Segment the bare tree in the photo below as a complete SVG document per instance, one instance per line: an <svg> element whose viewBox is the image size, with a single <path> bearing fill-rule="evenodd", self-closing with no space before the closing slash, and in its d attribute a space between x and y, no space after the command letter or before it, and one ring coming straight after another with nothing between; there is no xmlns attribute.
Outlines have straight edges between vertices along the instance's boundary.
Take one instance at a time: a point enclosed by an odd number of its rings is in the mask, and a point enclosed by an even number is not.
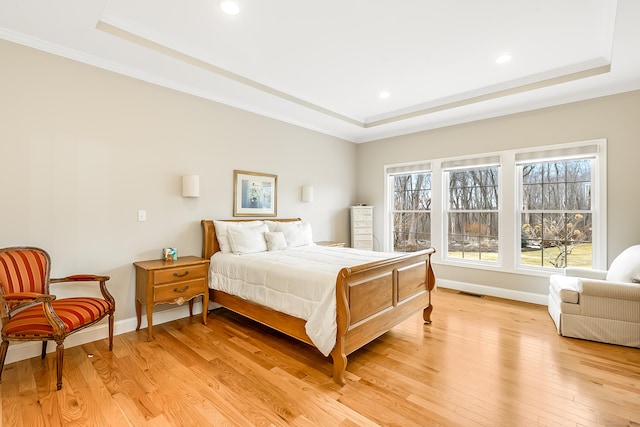
<svg viewBox="0 0 640 427"><path fill-rule="evenodd" d="M591 164L589 159L579 159L527 164L522 167L523 188L521 246L527 248L541 250L547 262L557 268L567 267L568 257L579 244L592 242L591 230L592 218L590 213L591 203Z"/></svg>
<svg viewBox="0 0 640 427"><path fill-rule="evenodd" d="M430 216L431 194L431 173L414 173L410 174L394 176L394 250L413 251L430 246Z"/></svg>

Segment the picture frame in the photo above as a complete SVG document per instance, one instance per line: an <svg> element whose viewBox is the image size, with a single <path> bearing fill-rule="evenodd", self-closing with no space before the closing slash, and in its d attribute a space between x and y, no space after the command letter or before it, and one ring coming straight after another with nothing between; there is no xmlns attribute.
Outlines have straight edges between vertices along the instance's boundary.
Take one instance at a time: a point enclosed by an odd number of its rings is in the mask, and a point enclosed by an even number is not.
<svg viewBox="0 0 640 427"><path fill-rule="evenodd" d="M240 217L251 216L274 217L277 215L277 175L239 170L234 170L234 204L233 217Z"/></svg>

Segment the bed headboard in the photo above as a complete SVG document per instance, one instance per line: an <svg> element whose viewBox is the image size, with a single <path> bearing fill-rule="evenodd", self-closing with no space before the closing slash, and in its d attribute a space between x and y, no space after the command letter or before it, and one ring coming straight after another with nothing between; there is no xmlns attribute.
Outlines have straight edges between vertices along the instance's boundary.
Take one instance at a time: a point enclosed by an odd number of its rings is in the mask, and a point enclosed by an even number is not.
<svg viewBox="0 0 640 427"><path fill-rule="evenodd" d="M214 224L213 220L202 219L201 222L203 234L202 253L202 258L209 259L214 253L219 251L220 249L218 241L216 237ZM250 219L239 219L225 220L223 221L236 222L241 222L263 220L285 222L301 221L301 218L279 218L257 219L252 218Z"/></svg>

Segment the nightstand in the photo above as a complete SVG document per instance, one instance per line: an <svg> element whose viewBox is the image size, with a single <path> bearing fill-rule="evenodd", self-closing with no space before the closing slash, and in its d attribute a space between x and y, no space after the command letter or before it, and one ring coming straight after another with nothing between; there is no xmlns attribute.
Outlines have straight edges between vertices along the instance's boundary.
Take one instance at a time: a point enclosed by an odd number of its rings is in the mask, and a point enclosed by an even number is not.
<svg viewBox="0 0 640 427"><path fill-rule="evenodd" d="M202 315L203 323L207 325L207 313L209 297L208 286L209 260L193 256L186 257L179 257L176 261L152 260L133 262L136 269L136 303L137 325L136 330L140 330L142 304L146 305L148 328L148 341L152 341L153 307L157 304L166 303L182 305L187 300L190 306L190 315L192 315L193 298L203 295L203 310Z"/></svg>
<svg viewBox="0 0 640 427"><path fill-rule="evenodd" d="M345 245L345 243L344 242L332 241L318 241L314 243L317 245L323 246L338 247L344 247Z"/></svg>

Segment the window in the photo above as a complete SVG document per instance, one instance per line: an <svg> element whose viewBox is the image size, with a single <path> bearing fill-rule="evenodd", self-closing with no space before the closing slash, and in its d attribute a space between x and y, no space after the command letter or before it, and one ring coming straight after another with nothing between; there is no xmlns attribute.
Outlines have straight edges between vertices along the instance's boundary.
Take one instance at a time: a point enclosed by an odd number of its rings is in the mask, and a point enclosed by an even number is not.
<svg viewBox="0 0 640 427"><path fill-rule="evenodd" d="M499 166L487 166L452 170L445 170L446 181L448 185L448 199L446 216L447 232L447 257L486 262L498 262L499 255Z"/></svg>
<svg viewBox="0 0 640 427"><path fill-rule="evenodd" d="M594 160L593 156L584 158L554 159L542 162L528 162L517 165L520 183L520 202L521 209L519 214L521 227L520 244L520 265L540 267L561 268L569 266L591 268L593 264L592 234L593 230L593 219L591 195Z"/></svg>
<svg viewBox="0 0 640 427"><path fill-rule="evenodd" d="M544 276L559 268L570 266L607 269L606 225L607 221L606 140L600 140L509 150L472 156L430 160L419 164L386 166L384 251L410 251L432 246L437 250L433 259L444 264L515 273Z"/></svg>
<svg viewBox="0 0 640 427"><path fill-rule="evenodd" d="M392 209L390 217L392 234L391 243L393 251L402 252L410 252L427 248L431 246L431 172L426 170L416 171L407 173L404 168L395 168L395 172L387 170ZM417 169L424 169L429 165L420 165Z"/></svg>

